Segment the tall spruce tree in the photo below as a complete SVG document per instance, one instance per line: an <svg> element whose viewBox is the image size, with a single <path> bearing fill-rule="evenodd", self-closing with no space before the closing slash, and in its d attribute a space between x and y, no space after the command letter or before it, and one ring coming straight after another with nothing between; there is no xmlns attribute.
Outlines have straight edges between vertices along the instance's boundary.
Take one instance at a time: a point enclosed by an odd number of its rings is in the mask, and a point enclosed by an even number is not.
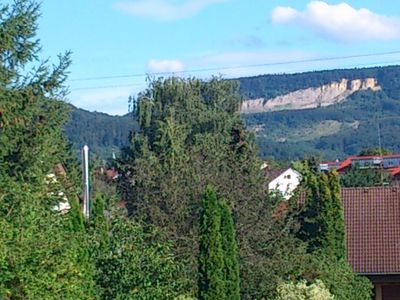
<svg viewBox="0 0 400 300"><path fill-rule="evenodd" d="M239 269L238 254L235 230L233 221L229 206L225 201L221 201L220 203L221 227L222 248L223 252L224 264L223 272L224 270L225 289L226 299L235 300L240 300L240 282Z"/></svg>
<svg viewBox="0 0 400 300"><path fill-rule="evenodd" d="M198 298L202 300L209 300L226 299L226 285L224 267L224 258L223 245L221 235L221 215L219 206L217 202L217 197L214 188L208 186L204 194L202 201L202 210L200 219L199 236L199 261Z"/></svg>
<svg viewBox="0 0 400 300"><path fill-rule="evenodd" d="M18 0L9 5L0 4L0 203L0 299L92 299L96 297L92 277L92 269L87 250L87 240L84 232L74 225L76 214L61 215L53 209L61 200L60 193L68 198L75 212L79 208L74 202L77 196L62 183L66 180L54 174L53 168L56 164L65 162L67 158L66 143L62 134L62 127L67 117L66 104L62 101L65 91L63 84L66 78L66 70L70 63L69 54L61 55L59 63L51 67L39 62L40 46L36 36L38 18L40 14L38 2L32 0Z"/></svg>

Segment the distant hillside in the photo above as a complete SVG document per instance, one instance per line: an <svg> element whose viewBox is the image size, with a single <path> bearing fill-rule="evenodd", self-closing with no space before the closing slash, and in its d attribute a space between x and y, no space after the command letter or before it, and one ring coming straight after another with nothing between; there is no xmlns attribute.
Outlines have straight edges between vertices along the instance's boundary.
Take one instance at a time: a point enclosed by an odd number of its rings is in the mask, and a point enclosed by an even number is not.
<svg viewBox="0 0 400 300"><path fill-rule="evenodd" d="M86 143L93 152L102 158L111 158L113 152L117 153L121 147L128 145L129 133L138 129L138 125L133 119L132 115L128 114L123 116L111 116L105 113L91 112L71 106L70 120L66 125L64 129L65 133L72 144L73 149L79 151Z"/></svg>
<svg viewBox="0 0 400 300"><path fill-rule="evenodd" d="M246 100L244 106L248 107L246 113L242 115L249 129L255 133L262 157L274 157L280 159L294 159L317 153L328 159L335 159L356 153L365 148L379 146L378 123L382 146L396 152L400 152L400 84L400 66L384 67L320 71L294 74L264 75L236 79L240 82L240 92ZM77 150L86 142L92 150L104 158L109 157L120 147L128 144L129 131L138 129L137 123L129 116L111 116L102 113L92 112L74 108L71 115L71 119L65 128L65 132Z"/></svg>
<svg viewBox="0 0 400 300"><path fill-rule="evenodd" d="M241 83L241 92L247 100L247 105L255 107L260 111L273 106L275 99L290 99L291 103L280 111L254 113L257 109L253 109L253 113L243 114L246 124L255 134L263 157L271 156L282 159L293 159L313 154L319 154L328 159L334 159L359 152L362 148L375 147L379 145L379 132L381 139L382 146L393 151L400 151L400 136L397 132L400 128L400 67L396 66L360 69L323 71L288 75L271 75L246 78L239 79ZM367 80L374 80L376 84L353 90L348 86L347 90L343 90L345 96L337 102L333 96L329 104L323 103L316 105L317 98L313 98L308 89L319 91L320 95L336 95L326 89L331 88L332 82L352 82L356 80L363 82ZM308 103L314 101L312 108L301 107L301 103ZM257 102L267 107L257 106ZM256 100L249 98L254 96Z"/></svg>
<svg viewBox="0 0 400 300"><path fill-rule="evenodd" d="M310 72L291 74L263 75L239 78L240 86L240 93L247 99L252 99L263 98L268 99L287 94L295 91L312 87L318 87L329 84L332 82L339 82L344 78L348 80L354 80L359 79L364 80L368 78L376 78L379 84L385 91L389 97L400 98L400 80L398 77L400 66L389 66L387 67L359 68L351 69L342 69Z"/></svg>

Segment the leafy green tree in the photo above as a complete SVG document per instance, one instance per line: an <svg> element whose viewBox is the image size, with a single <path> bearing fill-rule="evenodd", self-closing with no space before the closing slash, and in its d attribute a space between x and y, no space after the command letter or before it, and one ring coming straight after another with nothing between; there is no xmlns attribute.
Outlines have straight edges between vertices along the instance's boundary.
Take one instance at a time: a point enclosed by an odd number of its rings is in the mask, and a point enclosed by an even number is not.
<svg viewBox="0 0 400 300"><path fill-rule="evenodd" d="M199 281L198 298L202 300L207 300L226 299L226 284L224 270L224 254L221 233L221 214L215 191L212 187L208 186L204 194L202 201L202 210L200 219L199 238Z"/></svg>
<svg viewBox="0 0 400 300"><path fill-rule="evenodd" d="M87 239L84 232L71 228L73 214L61 215L52 211L53 201L44 191L44 187L35 187L26 183L7 181L0 192L1 204L1 218L2 232L0 236L0 241L2 250L0 280L0 298L7 299L52 299L56 298L73 299L93 299L95 292L93 277L93 270L87 249Z"/></svg>
<svg viewBox="0 0 400 300"><path fill-rule="evenodd" d="M334 257L330 257L320 251L316 251L309 256L308 265L303 271L306 279L309 281L322 280L331 293L334 295L335 299L339 300L354 299L356 300L371 299L372 295L372 285L367 277L360 276L354 273L350 265L344 260L338 260Z"/></svg>
<svg viewBox="0 0 400 300"><path fill-rule="evenodd" d="M268 213L270 207L266 200L266 190L263 186L264 179L253 136L247 132L239 114L240 98L237 93L237 84L215 78L208 80L169 78L151 81L148 89L139 95L134 113L140 125L140 130L132 135L130 147L124 150L118 165L119 173L123 174L119 179L119 192L127 203L129 213L133 218L143 220L145 224L150 224L162 227L168 237L174 244L174 253L186 262L184 273L192 282L193 294L197 294L198 248L198 237L202 195L208 183L212 183L218 192L218 197L225 200L233 209L232 214L236 227L239 255L251 265L260 267L249 262L256 254L257 247L253 244L266 239L269 219L261 217ZM242 280L248 287L247 291L251 291L250 281ZM251 237L248 233L249 228L255 229Z"/></svg>
<svg viewBox="0 0 400 300"><path fill-rule="evenodd" d="M172 299L184 293L185 283L181 277L176 275L181 272L182 266L176 261L170 248L170 243L163 241L157 229L146 230L138 223L129 218L120 210L116 209L109 205L108 216L104 216L106 204L103 197L97 196L94 202L90 233L91 237L91 256L96 269L95 278L97 291L100 299L139 299L143 300L158 299Z"/></svg>
<svg viewBox="0 0 400 300"><path fill-rule="evenodd" d="M239 300L240 298L240 282L239 267L238 254L235 230L234 225L229 206L225 201L221 201L219 205L220 206L221 222L221 234L223 255L224 265L223 272L224 270L225 289L226 299Z"/></svg>

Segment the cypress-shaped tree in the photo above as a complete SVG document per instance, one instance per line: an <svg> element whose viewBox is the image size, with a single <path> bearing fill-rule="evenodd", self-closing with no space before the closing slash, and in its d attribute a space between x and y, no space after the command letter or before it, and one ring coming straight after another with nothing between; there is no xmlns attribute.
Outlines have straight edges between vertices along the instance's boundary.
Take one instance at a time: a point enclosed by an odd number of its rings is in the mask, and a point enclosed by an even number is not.
<svg viewBox="0 0 400 300"><path fill-rule="evenodd" d="M214 189L208 185L202 199L202 208L200 220L199 235L199 255L198 262L199 266L198 291L198 298L202 300L213 300L226 299L225 295L224 266L224 261L221 234L221 218L219 206L217 202L217 197Z"/></svg>
<svg viewBox="0 0 400 300"><path fill-rule="evenodd" d="M238 254L234 224L231 213L230 209L225 200L220 203L221 225L221 231L222 245L224 260L224 271L225 289L226 299L235 300L240 300L240 280L239 269Z"/></svg>

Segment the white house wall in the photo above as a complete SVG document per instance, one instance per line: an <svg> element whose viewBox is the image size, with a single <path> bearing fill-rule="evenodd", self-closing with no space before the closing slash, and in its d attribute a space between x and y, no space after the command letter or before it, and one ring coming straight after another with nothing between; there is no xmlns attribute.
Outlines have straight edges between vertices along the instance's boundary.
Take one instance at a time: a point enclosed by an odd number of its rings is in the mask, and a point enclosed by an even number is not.
<svg viewBox="0 0 400 300"><path fill-rule="evenodd" d="M301 179L301 175L296 171L290 168L289 168L269 183L268 187L270 192L278 192L282 195L285 200L287 200L292 196L294 191L298 186L300 183Z"/></svg>

